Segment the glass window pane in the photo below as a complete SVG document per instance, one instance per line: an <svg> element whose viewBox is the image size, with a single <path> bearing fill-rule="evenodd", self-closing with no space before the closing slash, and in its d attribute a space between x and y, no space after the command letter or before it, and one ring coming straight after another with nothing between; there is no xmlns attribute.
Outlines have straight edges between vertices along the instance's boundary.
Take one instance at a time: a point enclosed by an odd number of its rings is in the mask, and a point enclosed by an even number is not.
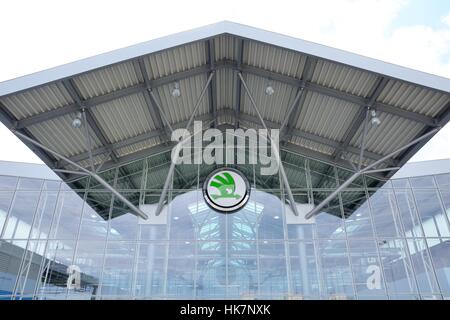
<svg viewBox="0 0 450 320"><path fill-rule="evenodd" d="M425 176L421 177L412 177L409 179L411 184L412 188L435 188L435 186L433 176Z"/></svg>
<svg viewBox="0 0 450 320"><path fill-rule="evenodd" d="M106 298L111 299L132 296L132 286L133 272L135 248L136 247L135 243L118 241L109 241L107 246L103 276L103 280L101 286L101 294Z"/></svg>
<svg viewBox="0 0 450 320"><path fill-rule="evenodd" d="M30 238L35 239L45 239L49 237L50 229L54 220L53 218L57 206L58 196L58 191L43 191L41 194L39 204L34 221L34 223L30 237Z"/></svg>
<svg viewBox="0 0 450 320"><path fill-rule="evenodd" d="M439 285L441 292L444 296L449 297L450 295L450 238L444 238L436 245L432 245L429 243L429 247L431 256L435 270L436 275Z"/></svg>
<svg viewBox="0 0 450 320"><path fill-rule="evenodd" d="M305 242L292 242L289 247L291 279L293 288L292 289L294 298L303 299L309 299L307 298L318 299L320 296L320 288L316 257L316 251L313 242Z"/></svg>
<svg viewBox="0 0 450 320"><path fill-rule="evenodd" d="M448 220L450 221L450 191L446 191L442 190L440 191L442 202L443 202L444 210L446 214Z"/></svg>
<svg viewBox="0 0 450 320"><path fill-rule="evenodd" d="M39 179L24 178L20 178L19 180L18 189L21 190L40 190L43 184L43 180Z"/></svg>
<svg viewBox="0 0 450 320"><path fill-rule="evenodd" d="M39 285L36 291L42 299L65 299L67 292L67 283L68 277L67 268L73 264L73 260L75 245L76 247L75 241L65 241L56 240L48 242L46 252L46 260L43 266Z"/></svg>
<svg viewBox="0 0 450 320"><path fill-rule="evenodd" d="M354 240L349 242L350 255L355 285L358 296L361 300L361 297L374 295L385 296L384 285L384 281L381 264L378 256L376 244L374 240Z"/></svg>
<svg viewBox="0 0 450 320"><path fill-rule="evenodd" d="M386 284L389 295L394 294L398 294L413 293L417 292L417 288L410 261L408 260L407 249L403 240L397 239L392 239L388 240L382 240L377 242L383 268L383 273L386 280Z"/></svg>
<svg viewBox="0 0 450 320"><path fill-rule="evenodd" d="M350 200L343 206L348 208L347 211L346 216L349 216L345 220L345 226L348 238L373 238L374 236L370 212L368 203L365 196L365 192L350 192L349 196ZM347 191L343 196L343 202L346 197Z"/></svg>
<svg viewBox="0 0 450 320"><path fill-rule="evenodd" d="M18 178L17 177L5 176L0 176L0 190L12 190L16 189L16 186Z"/></svg>
<svg viewBox="0 0 450 320"><path fill-rule="evenodd" d="M401 227L398 218L398 214L394 194L392 190L385 190L381 189L370 195L370 202L373 221L376 234L380 237L393 237L401 235Z"/></svg>
<svg viewBox="0 0 450 320"><path fill-rule="evenodd" d="M186 298L192 298L194 294L194 269L195 265L194 252L195 245L189 241L185 241L180 243L169 243L169 250L168 267L166 277L167 284L166 293L169 297Z"/></svg>
<svg viewBox="0 0 450 320"><path fill-rule="evenodd" d="M422 239L408 239L407 241L409 253L411 258L413 268L416 278L420 293L425 293L426 294L439 292L435 277L433 272L431 260L428 253L427 246L426 242Z"/></svg>
<svg viewBox="0 0 450 320"><path fill-rule="evenodd" d="M107 219L104 219L109 215L105 212L109 212L109 206L111 202L111 194L103 192L101 193L91 192L87 194L87 198L88 202L85 204L83 212L81 225L79 239L84 240L104 240L106 237L108 224Z"/></svg>
<svg viewBox="0 0 450 320"><path fill-rule="evenodd" d="M394 188L400 188L398 189L405 188L410 188L409 180L408 178L405 178L401 179L394 179L391 181Z"/></svg>
<svg viewBox="0 0 450 320"><path fill-rule="evenodd" d="M324 283L324 293L331 299L354 299L353 279L350 267L346 241L338 240L326 240L324 241L319 241L319 253L322 276Z"/></svg>
<svg viewBox="0 0 450 320"><path fill-rule="evenodd" d="M27 239L31 230L31 227L33 222L33 218L39 202L39 192L27 191L18 191L15 196L11 211L5 226L2 237L5 239Z"/></svg>
<svg viewBox="0 0 450 320"><path fill-rule="evenodd" d="M0 241L0 256L2 259L0 265L0 274L2 275L0 278L0 299L2 299L2 296L10 295L14 292L14 287L17 277L23 253L23 250L26 246L26 241L22 240L18 240L18 246L12 244L4 241Z"/></svg>
<svg viewBox="0 0 450 320"><path fill-rule="evenodd" d="M150 242L148 243L139 243L139 253L137 265L136 286L135 294L139 297L147 297L158 298L164 296L164 288L166 269L165 270L167 255L167 243Z"/></svg>
<svg viewBox="0 0 450 320"><path fill-rule="evenodd" d="M12 192L1 192L0 190L0 235L1 235L4 224L13 198L14 193Z"/></svg>
<svg viewBox="0 0 450 320"><path fill-rule="evenodd" d="M436 190L414 190L414 194L416 198L417 206L420 218L422 222L423 227L426 237L436 237L441 236L450 237L450 233L449 228L443 213L439 197Z"/></svg>
<svg viewBox="0 0 450 320"><path fill-rule="evenodd" d="M436 181L438 186L441 188L446 188L446 189L450 188L450 173L446 173L448 174L444 174L436 175L435 178Z"/></svg>
<svg viewBox="0 0 450 320"><path fill-rule="evenodd" d="M81 214L83 209L84 203L83 198L84 194L71 191L67 192L60 192L58 200L57 208L51 234L51 238L62 239L76 239L78 233L80 222Z"/></svg>
<svg viewBox="0 0 450 320"><path fill-rule="evenodd" d="M284 244L270 241L264 241L259 244L259 277L260 281L259 288L259 292L262 298L272 299L279 298L286 298L288 293L285 251Z"/></svg>
<svg viewBox="0 0 450 320"><path fill-rule="evenodd" d="M423 233L418 216L417 210L411 190L407 189L403 189L401 190L395 190L395 194L397 201L399 211L399 215L402 222L406 238L407 237L421 237Z"/></svg>
<svg viewBox="0 0 450 320"><path fill-rule="evenodd" d="M69 299L92 299L97 292L102 272L104 253L105 245L105 241L80 240L77 244L77 251L73 265L79 268L80 276L80 289L68 289Z"/></svg>

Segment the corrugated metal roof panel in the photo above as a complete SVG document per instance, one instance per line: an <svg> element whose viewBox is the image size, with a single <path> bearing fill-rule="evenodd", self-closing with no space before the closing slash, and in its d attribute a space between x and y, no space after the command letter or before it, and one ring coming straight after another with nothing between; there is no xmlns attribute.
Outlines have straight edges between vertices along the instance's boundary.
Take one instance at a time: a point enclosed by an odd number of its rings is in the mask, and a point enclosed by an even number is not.
<svg viewBox="0 0 450 320"><path fill-rule="evenodd" d="M132 61L127 62L100 69L74 77L74 82L81 94L83 99L86 99L105 94L131 86L143 81L144 80L138 78L134 69Z"/></svg>
<svg viewBox="0 0 450 320"><path fill-rule="evenodd" d="M295 128L337 141L343 141L346 130L347 130L360 107L358 105L346 102L338 99L312 92L306 92L304 103L297 123Z"/></svg>
<svg viewBox="0 0 450 320"><path fill-rule="evenodd" d="M298 78L301 78L306 59L307 56L284 49L253 41L248 40L244 42L243 63L256 67L262 68L271 71Z"/></svg>
<svg viewBox="0 0 450 320"><path fill-rule="evenodd" d="M181 46L146 56L144 60L145 67L150 79L155 79L175 73L183 71L203 65L207 64L206 50L205 41L200 41Z"/></svg>
<svg viewBox="0 0 450 320"><path fill-rule="evenodd" d="M379 113L378 117L381 121L380 126L373 126L369 124L368 133L366 140L366 149L372 152L385 155L406 144L415 138L424 127L424 125L410 120L386 113ZM350 143L352 146L359 147L363 127L362 124Z"/></svg>
<svg viewBox="0 0 450 320"><path fill-rule="evenodd" d="M271 84L275 91L274 94L270 96L265 94L265 90L268 83L267 79L248 74L244 75L245 80L254 99L258 109L264 119L274 122L281 123L286 115L288 109L294 100L297 88L283 83L272 81ZM241 96L243 99L241 103L241 112L255 116L256 114L248 96L244 90L241 90Z"/></svg>
<svg viewBox="0 0 450 320"><path fill-rule="evenodd" d="M367 97L375 84L377 77L375 74L364 71L354 68L320 59L319 59L315 67L311 81L318 84L360 96Z"/></svg>
<svg viewBox="0 0 450 320"><path fill-rule="evenodd" d="M147 140L121 148L117 149L116 151L118 156L120 157L133 153L146 149L150 148L157 145L161 143L161 139L159 137L155 137Z"/></svg>
<svg viewBox="0 0 450 320"><path fill-rule="evenodd" d="M91 109L99 124L105 133L109 141L113 143L150 131L155 130L156 127L150 114L146 102L142 93L136 94L120 98L97 106Z"/></svg>
<svg viewBox="0 0 450 320"><path fill-rule="evenodd" d="M221 35L221 36L214 38L215 56L215 61L226 60L232 60L237 61L237 54L238 42L239 41L236 37L229 35Z"/></svg>
<svg viewBox="0 0 450 320"><path fill-rule="evenodd" d="M173 97L170 92L173 88L172 84L165 85L157 88L155 91L157 94L165 115L172 124L186 120L191 116L198 98L202 90L206 83L207 79L206 75L200 75L189 78L179 81L181 93L181 97ZM209 112L209 100L208 95L206 92L195 116L203 115Z"/></svg>
<svg viewBox="0 0 450 320"><path fill-rule="evenodd" d="M73 103L73 101L67 91L61 83L53 83L46 86L39 87L13 95L5 97L0 100L11 113L19 120L44 112L58 108L68 104Z"/></svg>
<svg viewBox="0 0 450 320"><path fill-rule="evenodd" d="M434 117L440 113L442 109L450 100L450 96L440 92L410 84L402 81L394 80L389 80L385 88L381 93L378 99L378 101L391 105L399 107L406 110L423 114L427 116Z"/></svg>
<svg viewBox="0 0 450 320"><path fill-rule="evenodd" d="M30 132L42 143L65 156L72 156L87 151L87 145L84 133L84 127L78 129L73 127L72 124L73 118L77 115L73 113L37 124L29 127ZM98 148L101 144L90 127L89 128L91 139L92 148Z"/></svg>
<svg viewBox="0 0 450 320"><path fill-rule="evenodd" d="M289 141L294 144L304 147L311 150L323 153L330 155L334 153L334 148L309 140L299 137L297 137L293 136Z"/></svg>
<svg viewBox="0 0 450 320"><path fill-rule="evenodd" d="M236 85L235 85L237 78L237 74L234 73L233 70L227 69L219 69L216 73L216 83L217 105L217 109L220 110L225 108L234 109L236 98Z"/></svg>
<svg viewBox="0 0 450 320"><path fill-rule="evenodd" d="M95 165L98 165L104 161L105 159L106 158L106 160L105 162L111 160L111 158L109 155L107 158L105 157L107 155L101 154L103 155L94 156L93 159ZM90 161L91 160L87 159L77 162L77 163L83 167L88 168L90 171ZM69 170L77 170L79 169L71 165L69 165L65 167Z"/></svg>

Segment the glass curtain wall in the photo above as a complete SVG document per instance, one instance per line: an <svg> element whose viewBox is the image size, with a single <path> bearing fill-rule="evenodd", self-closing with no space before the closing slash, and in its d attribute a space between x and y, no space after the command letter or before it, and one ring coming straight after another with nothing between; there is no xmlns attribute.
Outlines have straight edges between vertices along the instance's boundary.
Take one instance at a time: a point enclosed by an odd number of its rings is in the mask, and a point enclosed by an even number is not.
<svg viewBox="0 0 450 320"><path fill-rule="evenodd" d="M203 200L201 188L206 177L217 165L177 165L168 197L167 218L161 225L142 222L125 206L93 180L85 177L69 186L61 182L5 176L0 176L0 299L330 299L450 299L450 174L394 180L383 183L373 177L363 176L341 193L309 224L292 224L286 217L292 214L279 176L262 176L258 165L240 165L235 167L247 176L252 188L250 200L245 207L236 213L224 215L211 210ZM170 153L163 153L104 172L101 176L137 205L156 205L170 165ZM283 151L282 158L296 202L306 204L319 203L352 173L343 169Z"/></svg>

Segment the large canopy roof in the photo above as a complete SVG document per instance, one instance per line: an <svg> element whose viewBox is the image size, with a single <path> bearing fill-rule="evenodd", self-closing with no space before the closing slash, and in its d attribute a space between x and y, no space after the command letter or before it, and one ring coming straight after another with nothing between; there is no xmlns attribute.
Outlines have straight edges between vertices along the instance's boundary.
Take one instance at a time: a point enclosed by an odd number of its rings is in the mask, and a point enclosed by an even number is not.
<svg viewBox="0 0 450 320"><path fill-rule="evenodd" d="M274 128L285 125L286 129L282 135L282 149L346 167L351 168L350 162L358 163L362 124L368 107L376 110L381 122L379 126L369 128L364 156L364 164L372 163L427 132L445 125L450 118L450 80L294 38L230 22L222 22L143 43L0 83L0 119L10 130L17 130L85 167L89 164L88 148L82 130L74 129L71 124L78 111L85 107L95 164L107 159L102 168L106 169L167 150L171 147L167 142L170 138L163 120L165 116L174 128L184 127L211 72L215 73L208 93L202 101L196 119L211 123L215 126L257 127L261 125L239 80L237 70L242 73L268 126ZM46 164L55 169L72 169L65 162L24 140ZM384 166L400 166L413 156L427 139L385 162ZM179 83L182 94L179 98L170 95L175 82ZM264 90L269 81L276 91L269 97ZM58 172L63 179L68 179L67 174ZM149 90L153 93L162 110L157 105Z"/></svg>

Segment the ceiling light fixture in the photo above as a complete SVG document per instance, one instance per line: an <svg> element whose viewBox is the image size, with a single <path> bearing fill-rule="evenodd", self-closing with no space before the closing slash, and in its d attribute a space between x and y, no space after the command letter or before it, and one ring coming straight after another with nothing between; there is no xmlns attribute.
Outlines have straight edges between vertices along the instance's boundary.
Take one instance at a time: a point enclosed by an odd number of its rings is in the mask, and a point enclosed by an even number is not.
<svg viewBox="0 0 450 320"><path fill-rule="evenodd" d="M171 95L176 98L181 96L181 92L179 83L177 82L174 83L174 88L172 90Z"/></svg>
<svg viewBox="0 0 450 320"><path fill-rule="evenodd" d="M266 87L265 91L266 95L270 95L269 96L273 95L275 91L272 85L272 83L273 82L269 81Z"/></svg>
<svg viewBox="0 0 450 320"><path fill-rule="evenodd" d="M373 126L377 126L381 124L381 120L379 119L377 115L376 110L371 110L371 123Z"/></svg>
<svg viewBox="0 0 450 320"><path fill-rule="evenodd" d="M80 112L78 112L76 116L73 120L72 123L72 127L77 129L81 127L83 123L82 122L82 113Z"/></svg>

